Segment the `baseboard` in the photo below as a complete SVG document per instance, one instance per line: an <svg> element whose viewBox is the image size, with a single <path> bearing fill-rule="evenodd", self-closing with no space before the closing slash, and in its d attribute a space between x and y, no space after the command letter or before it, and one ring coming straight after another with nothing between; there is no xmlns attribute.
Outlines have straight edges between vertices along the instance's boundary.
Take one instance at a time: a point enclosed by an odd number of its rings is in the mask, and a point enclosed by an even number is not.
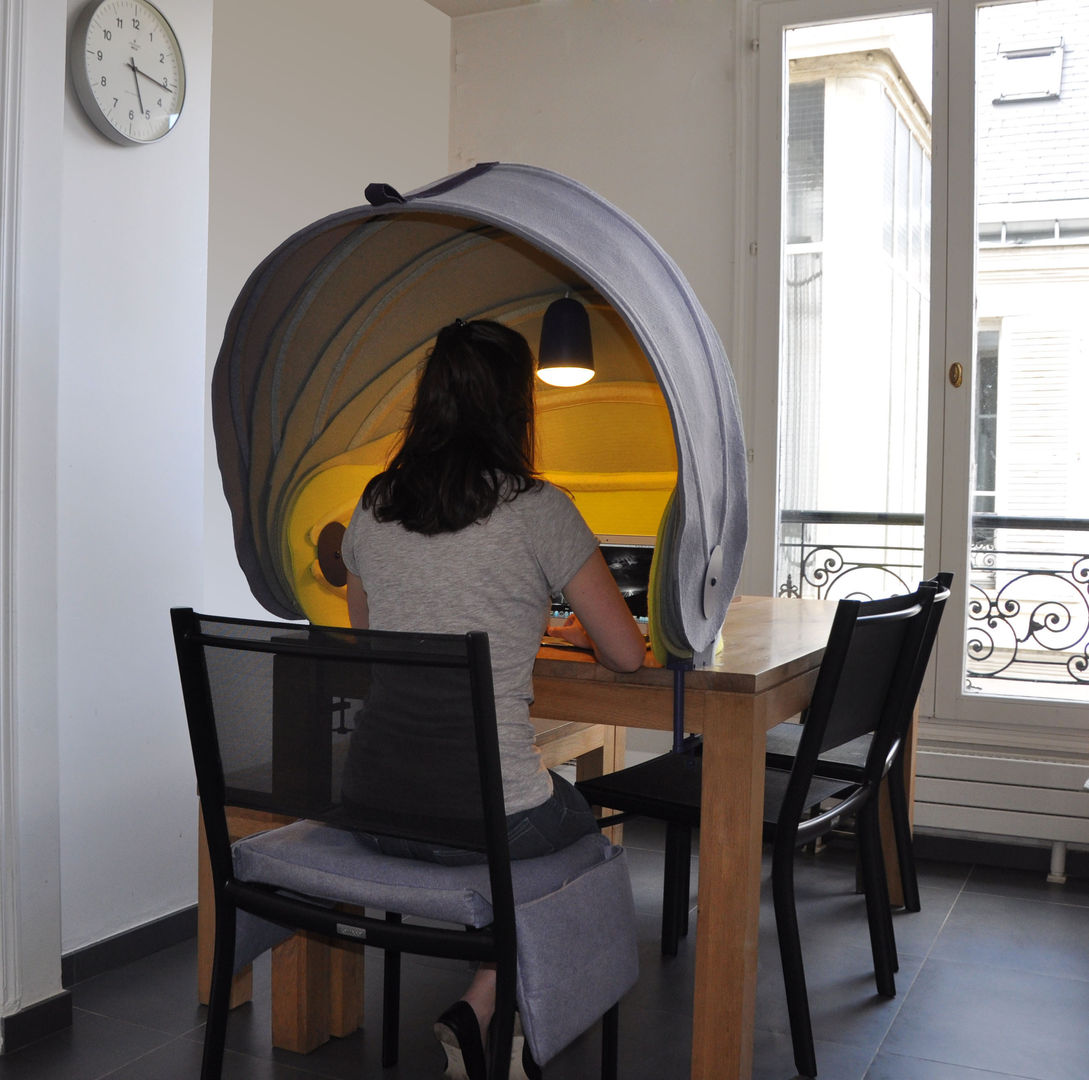
<svg viewBox="0 0 1089 1080"><path fill-rule="evenodd" d="M72 1022L72 1007L71 994L66 990L60 994L11 1015L0 1018L0 1043L3 1055L13 1053L45 1037L70 1027Z"/></svg>
<svg viewBox="0 0 1089 1080"><path fill-rule="evenodd" d="M62 956L62 985L66 987L194 937L197 931L197 906L191 907L132 929L105 940Z"/></svg>
<svg viewBox="0 0 1089 1080"><path fill-rule="evenodd" d="M919 828L914 833L913 844L917 858L949 862L972 863L1006 869L1027 870L1047 875L1050 863L1050 845L1043 843L1020 843L990 838L976 838ZM1069 848L1066 855L1065 868L1068 877L1089 878L1089 852Z"/></svg>

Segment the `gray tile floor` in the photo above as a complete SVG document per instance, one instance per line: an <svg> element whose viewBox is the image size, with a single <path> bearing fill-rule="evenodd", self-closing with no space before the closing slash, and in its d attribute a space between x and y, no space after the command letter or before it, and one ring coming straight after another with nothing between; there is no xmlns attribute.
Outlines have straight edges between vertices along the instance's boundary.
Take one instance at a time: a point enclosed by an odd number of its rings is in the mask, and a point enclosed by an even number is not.
<svg viewBox="0 0 1089 1080"><path fill-rule="evenodd" d="M1089 881L1049 886L1038 874L934 862L920 865L923 912L895 916L900 963L895 1000L879 998L874 991L863 901L853 893L853 863L849 852L832 849L798 859L797 890L821 1080L1084 1080L1089 1077ZM195 1004L195 944L189 941L75 985L72 1029L0 1059L0 1080L194 1080L198 1075L204 1011ZM373 1026L303 1056L270 1049L267 962L256 966L255 1001L232 1013L224 1075L227 1080L421 1080L442 1075L442 1054L430 1035L431 1021L463 989L468 973L460 964L405 957L400 1062L395 1069L381 1069ZM621 1010L621 1075L624 1080L680 1080L687 1077L694 949L691 935L673 960L659 955L661 836L654 826L628 826L628 846L640 923L641 976ZM754 1080L790 1080L794 1071L769 898L762 908ZM597 1074L598 1033L592 1030L546 1067L545 1080L591 1080ZM367 993L377 1003L380 963L369 964Z"/></svg>

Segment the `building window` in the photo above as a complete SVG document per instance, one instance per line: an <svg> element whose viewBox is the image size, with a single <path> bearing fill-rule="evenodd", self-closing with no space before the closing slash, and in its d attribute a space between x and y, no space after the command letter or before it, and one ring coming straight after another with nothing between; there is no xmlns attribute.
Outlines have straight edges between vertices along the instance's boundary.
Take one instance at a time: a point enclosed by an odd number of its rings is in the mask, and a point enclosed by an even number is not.
<svg viewBox="0 0 1089 1080"><path fill-rule="evenodd" d="M1060 97L1064 50L1062 37L1043 41L999 44L995 94L992 102L999 104L1036 100L1056 99Z"/></svg>

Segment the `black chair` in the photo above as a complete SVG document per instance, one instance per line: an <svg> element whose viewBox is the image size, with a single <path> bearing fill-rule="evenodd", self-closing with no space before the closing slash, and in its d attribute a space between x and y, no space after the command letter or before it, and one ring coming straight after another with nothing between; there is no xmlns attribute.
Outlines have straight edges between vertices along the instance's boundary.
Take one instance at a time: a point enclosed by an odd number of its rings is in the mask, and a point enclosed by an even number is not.
<svg viewBox="0 0 1089 1080"><path fill-rule="evenodd" d="M528 1046L541 1064L604 1013L602 1076L616 1075L618 1000L637 977L634 911L623 851L594 834L549 857L511 862L508 849L487 635L404 634L218 618L174 608L172 622L215 891L216 936L201 1080L215 1080L221 1075L232 972L276 940L268 931L284 926L385 950L382 1064L396 1063L400 952L496 963L497 1003L487 1048L489 1078L508 1077L517 1001ZM479 864L451 866L381 854L353 831L482 853ZM303 820L229 844L225 804L281 813ZM570 979L570 994L556 1002L557 966L561 987ZM556 948L557 926L567 927L563 949ZM345 700L356 710L351 723L345 723Z"/></svg>
<svg viewBox="0 0 1089 1080"><path fill-rule="evenodd" d="M877 794L906 708L916 661L938 587L926 582L912 595L877 601L843 600L838 606L791 770L768 768L765 775L764 836L772 842L772 890L796 1066L803 1077L817 1074L794 896L793 871L795 849L829 832L843 816L854 814L877 990L884 996L895 996L896 950L881 847ZM674 927L663 926L663 953L670 943L675 951L679 907L687 911L688 851L691 829L699 825L702 757L698 740L690 740L679 750L577 786L592 804L622 811L620 815L603 819L604 826L637 814L667 821L666 903L674 912ZM814 772L818 758L863 736L872 740L863 775L850 781L817 777ZM673 934L672 944L664 939L667 929ZM677 887L683 879L683 900ZM831 809L821 805L836 799Z"/></svg>
<svg viewBox="0 0 1089 1080"><path fill-rule="evenodd" d="M921 908L904 769L905 761L904 748L909 740L914 709L923 681L954 576L951 572L940 572L932 580L938 587L916 661L916 665L907 693L912 706L901 714L902 729L898 730L891 746L886 776L904 907L908 912L918 912ZM823 777L856 782L863 776L871 740L868 735L830 751L817 760L816 774ZM777 725L767 732L767 766L782 769L792 768L801 736L802 725L788 721Z"/></svg>

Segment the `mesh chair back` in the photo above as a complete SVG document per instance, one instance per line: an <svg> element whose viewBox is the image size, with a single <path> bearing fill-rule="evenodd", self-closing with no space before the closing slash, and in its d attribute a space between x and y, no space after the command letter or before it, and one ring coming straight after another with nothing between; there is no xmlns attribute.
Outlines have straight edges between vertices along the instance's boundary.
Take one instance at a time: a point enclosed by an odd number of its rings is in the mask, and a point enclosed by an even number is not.
<svg viewBox="0 0 1089 1080"><path fill-rule="evenodd" d="M208 817L209 801L292 815L369 832L482 851L488 848L488 823L505 852L505 827L487 637L483 633L464 636L361 631L211 617L185 610L172 612L201 793Z"/></svg>

